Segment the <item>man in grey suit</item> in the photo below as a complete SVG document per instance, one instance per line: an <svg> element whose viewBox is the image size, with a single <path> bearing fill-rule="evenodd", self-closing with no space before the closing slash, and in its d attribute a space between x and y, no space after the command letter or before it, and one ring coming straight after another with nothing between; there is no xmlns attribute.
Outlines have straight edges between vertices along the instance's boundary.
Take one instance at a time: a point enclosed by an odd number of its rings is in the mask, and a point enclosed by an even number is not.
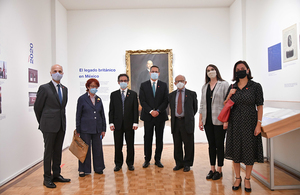
<svg viewBox="0 0 300 195"><path fill-rule="evenodd" d="M194 156L194 116L196 113L198 108L197 103L197 96L196 92L186 89L185 86L187 82L184 76L178 75L175 79L175 84L178 89L169 94L169 101L171 112L171 129L173 137L174 145L174 158L177 165L172 169L175 171L179 170L184 167L184 172L190 171L190 166L193 166ZM183 150L182 146L184 143L184 156L183 154Z"/></svg>
<svg viewBox="0 0 300 195"><path fill-rule="evenodd" d="M60 175L61 171L60 164L61 164L62 148L64 138L66 129L66 123L65 108L67 103L68 97L68 93L67 88L60 83L60 81L63 75L63 69L61 65L56 64L51 67L50 75L52 76L52 80L50 82L40 86L37 93L37 97L34 105L34 109L37 120L39 124L39 129L42 131L44 140L44 185L49 188L54 188L57 186L52 182L70 182L70 179L66 179ZM54 174L51 176L51 168Z"/></svg>

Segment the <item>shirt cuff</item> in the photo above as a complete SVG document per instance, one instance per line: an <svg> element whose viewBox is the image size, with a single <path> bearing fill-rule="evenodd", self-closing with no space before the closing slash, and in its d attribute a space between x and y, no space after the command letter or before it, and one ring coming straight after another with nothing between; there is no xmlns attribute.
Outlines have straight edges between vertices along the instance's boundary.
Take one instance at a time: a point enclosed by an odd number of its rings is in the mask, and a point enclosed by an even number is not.
<svg viewBox="0 0 300 195"><path fill-rule="evenodd" d="M110 127L115 125L112 123L108 124L110 125Z"/></svg>
<svg viewBox="0 0 300 195"><path fill-rule="evenodd" d="M153 110L152 109L149 113L151 114Z"/></svg>
<svg viewBox="0 0 300 195"><path fill-rule="evenodd" d="M136 123L133 124L134 127L138 127L138 124Z"/></svg>

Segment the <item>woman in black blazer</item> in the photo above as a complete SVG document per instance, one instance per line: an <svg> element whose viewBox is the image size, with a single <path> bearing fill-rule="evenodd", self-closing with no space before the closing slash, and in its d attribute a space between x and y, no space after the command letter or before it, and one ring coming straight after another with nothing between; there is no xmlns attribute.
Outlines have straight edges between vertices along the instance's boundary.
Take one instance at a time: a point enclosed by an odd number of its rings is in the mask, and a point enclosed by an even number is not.
<svg viewBox="0 0 300 195"><path fill-rule="evenodd" d="M89 79L86 83L87 92L78 98L77 106L76 119L76 126L77 132L80 136L89 146L86 158L83 164L79 160L79 176L83 177L87 174L91 173L91 152L90 148L92 144L93 156L93 165L95 173L102 174L105 167L104 162L102 144L102 139L104 138L106 130L106 123L103 106L101 98L96 95L97 90L100 85L98 79Z"/></svg>

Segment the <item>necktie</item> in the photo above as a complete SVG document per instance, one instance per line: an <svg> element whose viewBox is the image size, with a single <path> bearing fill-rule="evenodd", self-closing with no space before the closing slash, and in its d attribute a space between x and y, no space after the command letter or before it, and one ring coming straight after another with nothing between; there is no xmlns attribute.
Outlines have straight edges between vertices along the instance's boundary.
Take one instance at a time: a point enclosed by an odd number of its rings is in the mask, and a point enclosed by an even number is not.
<svg viewBox="0 0 300 195"><path fill-rule="evenodd" d="M57 85L58 89L58 93L60 104L62 104L62 96L60 88L60 85L59 84Z"/></svg>
<svg viewBox="0 0 300 195"><path fill-rule="evenodd" d="M124 91L122 91L122 104L123 114L124 116L124 104L125 98Z"/></svg>
<svg viewBox="0 0 300 195"><path fill-rule="evenodd" d="M153 82L153 84L152 88L154 97L155 97L155 82Z"/></svg>
<svg viewBox="0 0 300 195"><path fill-rule="evenodd" d="M179 90L178 100L177 105L177 113L180 114L182 113L182 92L181 94L182 90Z"/></svg>

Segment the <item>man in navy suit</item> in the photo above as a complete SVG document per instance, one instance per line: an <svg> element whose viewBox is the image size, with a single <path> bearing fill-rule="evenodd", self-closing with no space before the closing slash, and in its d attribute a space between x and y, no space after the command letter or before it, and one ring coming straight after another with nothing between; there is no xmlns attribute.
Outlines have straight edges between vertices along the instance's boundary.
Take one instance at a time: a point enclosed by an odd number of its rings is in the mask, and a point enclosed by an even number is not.
<svg viewBox="0 0 300 195"><path fill-rule="evenodd" d="M34 109L37 120L39 124L39 129L42 131L44 140L44 185L49 188L54 188L57 186L52 182L70 182L70 179L66 179L60 175L61 171L60 164L61 164L62 148L64 138L66 129L66 121L65 108L67 103L68 97L68 91L66 87L60 83L60 81L63 75L63 67L57 64L52 66L50 74L53 80L46 84L40 86L37 93L37 97L34 105ZM51 168L53 172L53 178L52 180Z"/></svg>
<svg viewBox="0 0 300 195"><path fill-rule="evenodd" d="M111 93L110 99L109 112L109 117L110 129L114 132L115 154L115 166L114 171L119 171L123 164L123 155L122 150L124 133L127 146L127 154L126 163L128 167L128 170L133 171L134 169L134 132L138 127L138 104L137 93L127 88L129 80L128 74L120 74L118 77L118 83L121 88Z"/></svg>
<svg viewBox="0 0 300 195"><path fill-rule="evenodd" d="M163 137L165 122L168 118L166 111L168 104L168 89L167 84L163 82L158 80L160 73L159 67L154 65L150 69L150 80L142 83L140 89L139 95L140 101L142 107L141 118L144 122L144 151L145 161L142 168L147 168L150 164L152 153L152 147L153 133L155 128L156 142L156 147L154 159L155 159L155 165L162 168L164 166L161 162L161 156L163 148Z"/></svg>
<svg viewBox="0 0 300 195"><path fill-rule="evenodd" d="M197 103L197 96L196 92L186 89L185 86L187 82L184 76L178 75L175 79L175 84L178 89L169 94L169 101L171 112L171 129L173 137L174 147L174 158L177 165L172 169L175 171L179 170L184 167L184 172L188 172L193 164L194 158L194 120L194 116L196 113L198 108ZM184 143L184 150L182 147ZM185 152L183 156L183 151Z"/></svg>

